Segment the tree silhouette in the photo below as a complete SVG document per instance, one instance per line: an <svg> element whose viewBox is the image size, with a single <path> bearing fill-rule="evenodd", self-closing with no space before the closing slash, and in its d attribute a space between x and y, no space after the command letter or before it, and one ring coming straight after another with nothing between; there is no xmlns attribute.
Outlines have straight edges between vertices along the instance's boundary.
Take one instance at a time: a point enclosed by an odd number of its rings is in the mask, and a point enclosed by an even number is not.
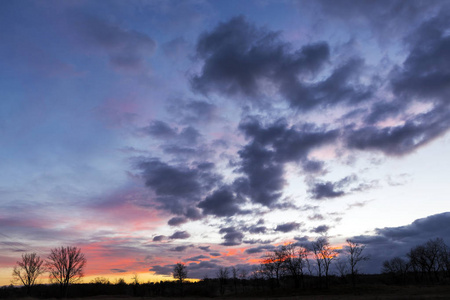
<svg viewBox="0 0 450 300"><path fill-rule="evenodd" d="M34 286L38 277L45 272L43 265L44 261L38 256L34 253L28 253L22 255L22 260L17 262L17 266L14 267L13 272L13 283L22 283L26 287L27 295L29 295L31 290L32 286Z"/></svg>
<svg viewBox="0 0 450 300"><path fill-rule="evenodd" d="M86 259L80 248L67 246L69 247L63 247L51 249L51 252L46 263L46 265L50 273L50 277L51 281L59 284L60 286L61 296L67 297L67 293L69 285L78 281L83 277L83 270L87 260Z"/></svg>
<svg viewBox="0 0 450 300"><path fill-rule="evenodd" d="M185 264L181 263L177 263L174 267L173 272L172 274L174 279L175 279L179 282L181 294L183 294L183 283L186 278L188 273Z"/></svg>
<svg viewBox="0 0 450 300"><path fill-rule="evenodd" d="M312 242L312 249L317 265L318 269L319 281L319 286L321 283L322 275L325 275L326 286L328 289L329 279L329 271L331 263L336 257L337 253L335 249L331 247L326 237L319 237L316 241Z"/></svg>
<svg viewBox="0 0 450 300"><path fill-rule="evenodd" d="M220 267L216 275L219 281L219 285L220 293L222 296L225 292L225 285L227 280L229 276L229 273L228 268L224 267L226 268Z"/></svg>
<svg viewBox="0 0 450 300"><path fill-rule="evenodd" d="M362 245L358 243L354 242L349 239L347 239L347 245L348 243L346 250L348 253L348 259L350 267L350 271L352 283L354 287L356 283L356 277L358 273L358 264L363 261L369 260L369 256L363 254L364 248L365 250L365 245Z"/></svg>

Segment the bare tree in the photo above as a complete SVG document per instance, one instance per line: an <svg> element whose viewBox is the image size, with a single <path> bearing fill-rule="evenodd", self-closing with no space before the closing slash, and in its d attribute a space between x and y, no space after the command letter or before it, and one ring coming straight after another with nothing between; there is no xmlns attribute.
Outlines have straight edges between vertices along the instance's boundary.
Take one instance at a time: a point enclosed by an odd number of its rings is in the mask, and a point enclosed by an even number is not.
<svg viewBox="0 0 450 300"><path fill-rule="evenodd" d="M299 287L301 282L303 284L304 269L306 265L308 250L304 247L300 246L296 246L295 244L292 243L285 245L281 248L284 253L283 263L286 270L292 276L294 280L294 284L295 288Z"/></svg>
<svg viewBox="0 0 450 300"><path fill-rule="evenodd" d="M336 261L335 265L338 272L338 274L341 278L345 280L345 276L347 275L348 269L347 264L347 260L342 258L338 258Z"/></svg>
<svg viewBox="0 0 450 300"><path fill-rule="evenodd" d="M240 279L242 283L242 288L243 292L245 292L246 278L247 280L248 271L245 269L240 269L239 276Z"/></svg>
<svg viewBox="0 0 450 300"><path fill-rule="evenodd" d="M332 260L336 258L337 254L336 250L331 247L326 237L319 237L316 241L312 242L312 248L315 259L317 263L319 279L319 284L321 284L322 275L325 275L326 287L328 287L329 277L329 271Z"/></svg>
<svg viewBox="0 0 450 300"><path fill-rule="evenodd" d="M367 261L369 258L369 256L363 254L364 248L365 250L365 245L362 245L358 243L354 242L349 239L345 242L348 244L346 250L348 253L348 259L350 267L350 271L352 283L354 287L356 283L356 277L358 273L358 264L363 261Z"/></svg>
<svg viewBox="0 0 450 300"><path fill-rule="evenodd" d="M399 279L401 283L404 283L406 279L406 275L408 271L410 268L410 264L405 260L399 257L395 257L390 260L388 260L384 261L382 271L384 273L391 274L395 281L395 279Z"/></svg>
<svg viewBox="0 0 450 300"><path fill-rule="evenodd" d="M174 279L178 280L180 287L180 291L182 295L183 293L183 283L187 276L188 275L187 268L185 265L185 264L178 262L174 267L173 272L172 274Z"/></svg>
<svg viewBox="0 0 450 300"><path fill-rule="evenodd" d="M220 267L216 275L219 281L220 290L220 294L223 295L225 292L225 285L228 278L229 274L228 268L224 267L226 268Z"/></svg>
<svg viewBox="0 0 450 300"><path fill-rule="evenodd" d="M232 266L231 269L233 278L233 282L235 294L237 294L237 289L238 277L239 269L234 266Z"/></svg>
<svg viewBox="0 0 450 300"><path fill-rule="evenodd" d="M269 275L271 280L274 276L276 280L276 286L279 287L280 285L280 278L282 274L283 270L284 269L282 269L285 257L285 253L283 249L277 249L272 252L270 252L266 253L265 257L262 263L267 273L267 275Z"/></svg>
<svg viewBox="0 0 450 300"><path fill-rule="evenodd" d="M133 275L131 279L132 280L132 284L134 285L138 285L140 284L139 279L139 275L137 273L133 273Z"/></svg>
<svg viewBox="0 0 450 300"><path fill-rule="evenodd" d="M27 253L22 255L22 260L17 262L17 266L14 267L13 272L13 283L22 283L26 287L27 295L29 295L32 287L34 286L38 277L45 272L43 265L44 261L35 253Z"/></svg>
<svg viewBox="0 0 450 300"><path fill-rule="evenodd" d="M184 281L187 277L188 273L185 264L181 263L177 263L174 267L173 273L172 274L174 279L176 279L181 283L185 282Z"/></svg>
<svg viewBox="0 0 450 300"><path fill-rule="evenodd" d="M67 293L69 285L76 282L80 280L84 275L83 270L87 260L86 259L80 248L68 246L69 247L63 247L51 249L51 252L47 260L46 265L50 273L50 280L60 285L61 293L62 296L67 297Z"/></svg>
<svg viewBox="0 0 450 300"><path fill-rule="evenodd" d="M411 266L417 277L417 272L420 272L422 281L426 276L429 281L433 282L434 280L439 281L439 273L445 270L446 266L444 257L447 255L447 250L448 246L444 242L442 238L430 239L427 243L412 248L408 254L410 261Z"/></svg>

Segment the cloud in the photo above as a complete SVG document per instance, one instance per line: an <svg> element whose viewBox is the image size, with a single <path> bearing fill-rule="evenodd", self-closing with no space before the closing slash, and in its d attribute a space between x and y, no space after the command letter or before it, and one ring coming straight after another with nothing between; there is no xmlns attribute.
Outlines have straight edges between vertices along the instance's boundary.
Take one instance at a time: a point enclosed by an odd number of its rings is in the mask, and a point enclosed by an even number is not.
<svg viewBox="0 0 450 300"><path fill-rule="evenodd" d="M126 273L127 271L126 269L122 269L114 268L109 270L112 272L115 273Z"/></svg>
<svg viewBox="0 0 450 300"><path fill-rule="evenodd" d="M180 131L176 128L171 127L170 125L165 122L157 120L153 120L148 126L144 127L139 130L141 133L162 139L171 139L179 144L188 145L196 145L201 135L198 130L191 126L186 126ZM170 145L170 147L181 147L178 145Z"/></svg>
<svg viewBox="0 0 450 300"><path fill-rule="evenodd" d="M228 187L222 187L221 189L213 192L213 193L198 204L198 207L203 210L203 214L208 215L213 215L221 217L227 217L232 216L241 212L239 206L239 202L232 192Z"/></svg>
<svg viewBox="0 0 450 300"><path fill-rule="evenodd" d="M171 239L186 239L190 237L191 236L188 232L184 231L177 231L170 236L168 237Z"/></svg>
<svg viewBox="0 0 450 300"><path fill-rule="evenodd" d="M324 220L324 218L322 214L320 214L316 213L316 214L308 216L308 219L311 220Z"/></svg>
<svg viewBox="0 0 450 300"><path fill-rule="evenodd" d="M188 248L192 246L178 246L170 249L169 250L169 251L178 252L183 252Z"/></svg>
<svg viewBox="0 0 450 300"><path fill-rule="evenodd" d="M291 80L295 85L297 76L303 73L310 73L318 70L328 58L329 54L328 44L318 44L306 46L300 51L295 53L288 52L288 45L280 40L280 34L256 27L246 21L243 16L233 18L225 23L221 23L212 31L201 35L197 43L197 56L205 61L201 74L192 78L192 85L195 90L205 93L214 90L229 96L240 94L255 98L260 95L260 81L264 78L274 79L279 78L285 82Z"/></svg>
<svg viewBox="0 0 450 300"><path fill-rule="evenodd" d="M166 239L166 236L164 235L158 235L154 237L153 240L155 242L164 241L162 240Z"/></svg>
<svg viewBox="0 0 450 300"><path fill-rule="evenodd" d="M198 248L202 250L207 252L210 251L210 246L199 246Z"/></svg>
<svg viewBox="0 0 450 300"><path fill-rule="evenodd" d="M313 83L307 83L307 79L315 76L329 60L330 56L329 44L322 42L306 45L292 53L290 44L282 41L280 33L257 27L251 24L243 17L239 16L217 26L213 31L202 34L197 43L197 56L204 61L201 74L193 77L191 82L194 90L206 94L212 91L233 97L243 95L255 101L263 98L267 81L294 107L304 110L308 110L319 106L324 107L343 102L351 104L368 99L371 95L371 90L360 82L359 77L364 62L357 58L350 59L334 69L328 77L323 80Z"/></svg>
<svg viewBox="0 0 450 300"><path fill-rule="evenodd" d="M158 275L172 275L173 270L175 265L165 265L163 266L157 265L153 266L148 270L151 272L153 272Z"/></svg>
<svg viewBox="0 0 450 300"><path fill-rule="evenodd" d="M223 234L224 233L226 234L223 236L224 242L220 244L222 245L227 246L234 246L239 245L241 244L244 237L244 235L242 232L238 231L233 227L228 227L220 229L219 233Z"/></svg>
<svg viewBox="0 0 450 300"><path fill-rule="evenodd" d="M249 233L256 234L261 234L266 232L267 228L268 227L264 226L253 225L247 228L247 229Z"/></svg>
<svg viewBox="0 0 450 300"><path fill-rule="evenodd" d="M172 128L170 125L165 122L157 120L153 120L148 126L141 129L142 132L151 136L159 138L171 138L175 137L178 133L176 129Z"/></svg>
<svg viewBox="0 0 450 300"><path fill-rule="evenodd" d="M386 127L381 129L375 126L368 126L347 132L347 145L350 149L354 149L372 151L378 151L391 156L401 156L412 152L420 147L425 145L447 132L450 127L450 111L446 108L437 108L425 113L422 113L407 120L402 125Z"/></svg>
<svg viewBox="0 0 450 300"><path fill-rule="evenodd" d="M280 199L282 190L285 184L284 173L284 164L288 162L303 162L307 164L309 160L307 157L311 150L330 143L336 139L338 135L337 130L328 130L309 124L304 124L298 127L294 126L289 127L285 119L280 119L264 127L260 121L253 117L249 117L240 123L239 128L246 136L251 141L238 152L241 159L241 164L240 171L245 174L247 178L241 180L241 188L243 193L249 195L253 201L268 206L272 206Z"/></svg>
<svg viewBox="0 0 450 300"><path fill-rule="evenodd" d="M450 229L448 225L450 221L450 212L445 212L416 220L408 225L393 227L378 228L375 235L364 235L352 237L352 241L365 244L367 253L371 258L365 267L367 271L374 273L380 271L383 261L397 256L401 257L405 256L410 249L416 246L427 242L428 240L436 238L443 238L446 245L450 244Z"/></svg>
<svg viewBox="0 0 450 300"><path fill-rule="evenodd" d="M448 71L448 62L450 58L450 38L447 33L450 24L447 13L443 13L423 23L405 39L410 48L407 57L401 66L396 66L388 76L395 100L390 102L374 103L369 114L365 116L366 125L359 128L351 128L346 134L347 148L368 151L378 151L391 156L402 156L408 154L425 145L446 133L450 127L450 108L448 104L450 75ZM401 118L397 125L379 127L375 123L390 118ZM429 107L418 112L406 113L413 105L419 103Z"/></svg>
<svg viewBox="0 0 450 300"><path fill-rule="evenodd" d="M343 191L336 190L336 186L334 183L327 181L329 182L323 182L315 183L309 191L310 192L313 199L320 200L326 198L334 198L342 196L345 194Z"/></svg>
<svg viewBox="0 0 450 300"><path fill-rule="evenodd" d="M273 242L273 240L267 240L255 239L251 239L249 240L244 240L243 242L246 244L268 244Z"/></svg>
<svg viewBox="0 0 450 300"><path fill-rule="evenodd" d="M168 225L173 226L178 226L187 222L188 220L188 219L182 216L180 217L175 217L171 218L168 222Z"/></svg>
<svg viewBox="0 0 450 300"><path fill-rule="evenodd" d="M271 245L264 245L260 246L251 248L247 248L245 251L245 253L249 254L253 254L257 253L266 252L274 249L275 247Z"/></svg>
<svg viewBox="0 0 450 300"><path fill-rule="evenodd" d="M174 214L179 215L184 215L187 219L197 220L201 217L198 210L191 205L200 200L204 193L214 187L219 179L217 175L211 172L211 168L205 168L205 162L191 167L180 165L170 165L161 161L155 157L149 159L140 159L137 164L138 169L142 170L142 177L145 181L146 186L152 189L156 195L156 200L159 204L159 208L169 211Z"/></svg>
<svg viewBox="0 0 450 300"><path fill-rule="evenodd" d="M185 259L187 261L200 261L204 259L209 259L209 257L204 255L199 255L197 256L196 256Z"/></svg>
<svg viewBox="0 0 450 300"><path fill-rule="evenodd" d="M326 181L326 182L317 181L311 180L313 181L307 180L308 185L310 185L309 192L311 195L312 199L319 200L340 197L345 195L351 192L363 191L372 188L377 182L367 183L363 182L352 188L348 186L350 186L354 183L358 181L358 177L353 174L348 176L347 176L340 180L335 182ZM346 187L348 191L343 191Z"/></svg>
<svg viewBox="0 0 450 300"><path fill-rule="evenodd" d="M193 262L187 265L188 273L189 271L189 276L192 278L203 278L206 276L215 276L211 274L211 270L215 270L219 268L219 266L217 263L210 261L202 261L198 263Z"/></svg>
<svg viewBox="0 0 450 300"><path fill-rule="evenodd" d="M312 229L311 232L318 233L326 233L330 228L329 226L325 225L321 225L319 226L318 226Z"/></svg>
<svg viewBox="0 0 450 300"><path fill-rule="evenodd" d="M300 227L301 224L299 223L293 222L290 222L286 223L278 225L277 226L275 229L275 231L278 231L286 233L289 232L296 230Z"/></svg>
<svg viewBox="0 0 450 300"><path fill-rule="evenodd" d="M138 69L143 67L145 63L145 59L154 53L156 46L156 42L145 34L134 30L127 30L115 24L111 23L90 15L85 15L79 14L74 17L77 28L87 44L102 50L108 55L110 64L121 69Z"/></svg>

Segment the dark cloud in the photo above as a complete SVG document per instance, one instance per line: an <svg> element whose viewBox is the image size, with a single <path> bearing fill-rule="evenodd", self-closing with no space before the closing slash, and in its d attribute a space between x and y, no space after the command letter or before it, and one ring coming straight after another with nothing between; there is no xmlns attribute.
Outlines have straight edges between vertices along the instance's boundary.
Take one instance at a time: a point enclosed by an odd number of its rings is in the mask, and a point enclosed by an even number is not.
<svg viewBox="0 0 450 300"><path fill-rule="evenodd" d="M197 278L201 279L206 277L204 276L215 276L215 272L219 267L219 266L216 262L210 261L202 261L198 263L193 262L187 265L187 268L189 272L189 277L192 278Z"/></svg>
<svg viewBox="0 0 450 300"><path fill-rule="evenodd" d="M165 235L157 235L159 236L155 236L153 239L154 242L158 242L163 240L167 238L166 237Z"/></svg>
<svg viewBox="0 0 450 300"><path fill-rule="evenodd" d="M305 236L301 237L294 237L294 239L300 243L302 243L309 242L309 238L308 236Z"/></svg>
<svg viewBox="0 0 450 300"><path fill-rule="evenodd" d="M373 184L361 183L355 187L349 188L348 192L344 191L344 188L348 188L353 183L357 182L358 178L357 176L353 174L345 177L337 182L332 182L328 181L326 182L321 182L313 181L307 183L310 185L309 192L312 198L318 200L340 197L345 195L351 192L360 191L371 188Z"/></svg>
<svg viewBox="0 0 450 300"><path fill-rule="evenodd" d="M260 234L265 233L267 229L266 226L261 226L253 225L247 228L247 229L249 233L256 234Z"/></svg>
<svg viewBox="0 0 450 300"><path fill-rule="evenodd" d="M213 215L221 217L225 217L232 216L241 212L239 206L239 202L232 192L228 187L223 187L219 190L216 190L213 194L207 197L202 201L197 206L202 209L205 215Z"/></svg>
<svg viewBox="0 0 450 300"><path fill-rule="evenodd" d="M329 57L329 49L327 44L318 44L305 46L302 50L295 53L290 53L287 44L282 42L278 33L259 28L249 23L241 16L232 19L225 23L221 23L211 32L202 34L197 43L197 56L204 60L204 64L201 75L193 76L192 83L193 88L204 93L214 90L231 96L241 94L252 97L259 97L261 88L259 81L264 78L268 78L287 86L289 79L293 85L297 83L296 77L301 74L307 74L317 71Z"/></svg>
<svg viewBox="0 0 450 300"><path fill-rule="evenodd" d="M172 128L170 125L165 122L157 120L153 120L148 126L141 129L142 132L149 135L159 138L171 138L176 137L178 133L176 129Z"/></svg>
<svg viewBox="0 0 450 300"><path fill-rule="evenodd" d="M208 261L201 261L203 262L195 263L190 263L188 266L189 270L196 271L194 270L205 269L210 269L217 268L218 266L216 263ZM204 275L203 273L202 275Z"/></svg>
<svg viewBox="0 0 450 300"><path fill-rule="evenodd" d="M134 69L143 67L146 58L150 57L153 53L156 47L155 41L145 34L134 30L127 30L115 24L110 23L90 15L83 15L79 14L74 17L75 23L81 34L88 44L103 50L108 54L110 63L116 67L126 69Z"/></svg>
<svg viewBox="0 0 450 300"><path fill-rule="evenodd" d="M449 17L445 12L424 23L411 33L406 40L410 47L408 56L401 66L396 67L389 76L392 89L396 97L394 101L375 103L372 107L370 113L364 118L367 125L359 128L352 128L346 133L347 146L358 150L379 151L387 155L400 156L408 154L448 132L450 125L450 106L448 100L450 96L450 74L449 70L450 52L450 38L447 32L450 25ZM373 125L374 123L399 116L404 120L393 126L378 127ZM422 103L431 107L419 113L405 113L415 103Z"/></svg>
<svg viewBox="0 0 450 300"><path fill-rule="evenodd" d="M280 199L282 190L285 184L284 175L284 163L291 162L303 162L306 166L310 160L307 157L311 150L335 141L339 133L335 130L328 131L310 124L304 124L298 127L289 127L286 120L280 119L267 126L263 126L256 118L250 117L240 123L239 128L251 141L238 152L241 159L241 164L240 171L247 175L247 178L241 180L240 185L242 192L247 194L255 202L268 206L272 206ZM313 171L317 171L316 167Z"/></svg>
<svg viewBox="0 0 450 300"><path fill-rule="evenodd" d="M311 232L318 233L326 233L330 228L329 226L325 225L321 225L319 226L318 226L312 229Z"/></svg>
<svg viewBox="0 0 450 300"><path fill-rule="evenodd" d="M323 173L325 172L324 167L324 162L321 161L304 159L302 162L302 168L306 173L311 174L318 174Z"/></svg>
<svg viewBox="0 0 450 300"><path fill-rule="evenodd" d="M209 257L204 255L199 255L197 256L196 256L185 259L187 261L200 261L204 259L209 259Z"/></svg>
<svg viewBox="0 0 450 300"><path fill-rule="evenodd" d="M255 247L253 248L249 248L245 250L245 253L249 254L253 254L258 253L269 251L274 249L275 247L271 245L264 245L262 246Z"/></svg>
<svg viewBox="0 0 450 300"><path fill-rule="evenodd" d="M192 246L178 246L170 249L169 249L170 251L177 252L183 252L190 247Z"/></svg>
<svg viewBox="0 0 450 300"><path fill-rule="evenodd" d="M218 257L221 256L221 253L217 252L213 252L209 253L209 254L214 257Z"/></svg>
<svg viewBox="0 0 450 300"><path fill-rule="evenodd" d="M367 126L359 129L355 129L347 132L347 146L354 149L372 151L380 151L387 155L398 156L408 154L422 146L427 144L433 140L447 132L450 127L450 112L446 107L434 109L428 112L414 116L407 120L401 125L381 128L374 126Z"/></svg>
<svg viewBox="0 0 450 300"><path fill-rule="evenodd" d="M342 192L344 191L336 190L337 186L333 183L328 181L329 182L323 182L315 183L311 189L309 191L311 195L312 198L318 200L329 198L334 198L343 196L346 193Z"/></svg>
<svg viewBox="0 0 450 300"><path fill-rule="evenodd" d="M367 99L371 96L371 91L360 83L359 76L364 61L355 58L349 60L334 70L328 78L314 84L308 83L304 79L315 75L329 59L330 52L328 44L322 42L303 46L299 51L291 52L291 45L282 41L280 33L256 27L248 22L241 16L232 19L225 23L220 23L213 31L202 34L197 43L197 56L205 61L201 74L192 78L192 85L195 90L205 93L212 91L218 92L229 96L244 95L253 99L261 99L264 89L263 80L269 80L278 89L278 93L286 98L292 106L302 109L310 109L317 106L330 106L341 102L352 103Z"/></svg>
<svg viewBox="0 0 450 300"><path fill-rule="evenodd" d="M289 232L296 230L300 227L301 224L299 223L293 222L290 222L286 223L278 225L277 226L275 229L275 231L278 231L286 233Z"/></svg>
<svg viewBox="0 0 450 300"><path fill-rule="evenodd" d="M157 120L153 120L148 126L144 127L139 130L141 133L162 139L171 139L173 144L167 144L162 147L169 150L166 152L170 152L170 149L190 149L185 146L192 146L197 145L198 141L201 136L200 132L195 128L191 126L187 126L180 130L178 128L174 128L165 122ZM171 151L175 152L175 150Z"/></svg>
<svg viewBox="0 0 450 300"><path fill-rule="evenodd" d="M126 273L127 271L126 269L122 269L114 268L109 270L112 272L115 273Z"/></svg>
<svg viewBox="0 0 450 300"><path fill-rule="evenodd" d="M200 200L203 195L215 186L220 179L217 175L211 172L211 169L205 168L203 163L196 166L189 167L181 165L170 165L155 158L149 159L143 159L138 162L137 166L142 172L142 176L145 181L146 186L152 189L156 195L156 200L159 204L159 208L167 210L176 215L183 215L189 219L198 220L201 216L199 211L193 206L195 202Z"/></svg>
<svg viewBox="0 0 450 300"><path fill-rule="evenodd" d="M173 226L178 226L187 222L188 220L187 218L180 216L182 217L175 217L171 218L168 222L168 225Z"/></svg>
<svg viewBox="0 0 450 300"><path fill-rule="evenodd" d="M372 125L378 122L383 121L391 117L392 118L396 117L401 114L404 108L405 108L403 104L396 102L377 102L372 105L370 112L364 117L364 122L369 125Z"/></svg>
<svg viewBox="0 0 450 300"><path fill-rule="evenodd" d="M243 242L246 244L269 244L273 242L273 240L266 240L256 239L252 239L250 240L244 240Z"/></svg>
<svg viewBox="0 0 450 300"><path fill-rule="evenodd" d="M388 227L376 229L376 235L365 235L353 237L352 240L366 245L366 252L372 257L365 266L366 272L375 273L380 271L383 261L397 256L402 257L412 248L416 246L427 242L428 240L436 238L443 238L446 245L450 244L450 227L447 225L450 224L450 212L445 212L418 219L408 225L396 227Z"/></svg>
<svg viewBox="0 0 450 300"><path fill-rule="evenodd" d="M448 83L450 80L449 64L450 56L450 36L448 36L448 29L450 26L449 13L441 13L440 15L422 24L408 39L412 45L411 51L401 68L395 70L392 75L392 80L393 90L397 95L411 97L417 96L423 100L428 101L448 102L448 97L450 94L450 88Z"/></svg>
<svg viewBox="0 0 450 300"><path fill-rule="evenodd" d="M174 265L165 265L163 266L157 265L153 266L148 270L151 272L153 272L158 275L171 275L173 271L174 267Z"/></svg>
<svg viewBox="0 0 450 300"><path fill-rule="evenodd" d="M210 246L199 246L198 248L206 252L210 251Z"/></svg>
<svg viewBox="0 0 450 300"><path fill-rule="evenodd" d="M188 232L184 231L177 231L168 238L173 239L186 239L190 237L191 236Z"/></svg>
<svg viewBox="0 0 450 300"><path fill-rule="evenodd" d="M226 234L223 236L224 242L220 244L222 245L227 246L234 246L239 245L241 244L244 237L244 234L233 227L228 227L220 229L219 233L224 234L224 233Z"/></svg>
<svg viewBox="0 0 450 300"><path fill-rule="evenodd" d="M180 139L186 144L192 145L196 145L201 135L199 131L193 127L191 126L187 126L181 131L179 135L179 139Z"/></svg>

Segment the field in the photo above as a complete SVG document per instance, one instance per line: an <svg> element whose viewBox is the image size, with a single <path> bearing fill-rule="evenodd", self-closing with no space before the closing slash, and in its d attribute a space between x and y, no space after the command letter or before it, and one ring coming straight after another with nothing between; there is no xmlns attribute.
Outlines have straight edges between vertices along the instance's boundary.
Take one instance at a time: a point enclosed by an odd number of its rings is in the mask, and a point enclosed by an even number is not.
<svg viewBox="0 0 450 300"><path fill-rule="evenodd" d="M77 298L68 298L74 300L161 300L186 300L219 299L260 300L258 299L271 300L341 300L348 299L353 300L366 299L370 300L399 299L450 299L450 286L387 286L381 285L379 286L369 286L366 288L360 288L356 291L352 291L340 289L331 289L327 291L318 291L314 294L309 293L305 294L291 295L279 295L253 296L249 295L236 297L232 295L221 297L149 297L115 296L101 296ZM29 300L39 300L39 298L24 297L16 299ZM48 298L52 300L56 300L56 298Z"/></svg>

